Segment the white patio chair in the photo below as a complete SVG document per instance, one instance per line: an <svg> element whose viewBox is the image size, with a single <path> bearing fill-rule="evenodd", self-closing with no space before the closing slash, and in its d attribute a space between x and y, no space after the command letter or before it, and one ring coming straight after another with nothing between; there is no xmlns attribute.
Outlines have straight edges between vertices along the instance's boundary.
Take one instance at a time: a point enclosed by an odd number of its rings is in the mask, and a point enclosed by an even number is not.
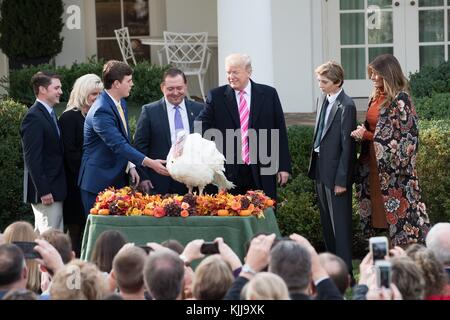
<svg viewBox="0 0 450 320"><path fill-rule="evenodd" d="M130 58L133 62L135 66L136 65L136 61L132 47L131 41L130 40L128 27L123 27L125 28L116 29L114 30L119 47L123 58L123 61L127 63L127 65Z"/></svg>
<svg viewBox="0 0 450 320"><path fill-rule="evenodd" d="M167 63L182 70L186 76L197 76L203 100L205 101L204 79L210 62L211 52L207 46L208 34L207 32L193 33L179 33L164 31L164 49L166 53Z"/></svg>

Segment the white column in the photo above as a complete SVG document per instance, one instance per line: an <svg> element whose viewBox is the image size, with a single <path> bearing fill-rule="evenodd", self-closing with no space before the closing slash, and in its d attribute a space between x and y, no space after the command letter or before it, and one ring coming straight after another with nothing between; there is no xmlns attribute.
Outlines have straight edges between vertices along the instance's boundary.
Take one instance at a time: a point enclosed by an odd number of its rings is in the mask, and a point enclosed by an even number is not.
<svg viewBox="0 0 450 320"><path fill-rule="evenodd" d="M272 34L271 0L217 0L218 40L218 54L219 84L223 84L227 83L224 68L224 61L225 57L232 53L246 53L251 57L253 70L252 79L257 82L273 86L273 67Z"/></svg>

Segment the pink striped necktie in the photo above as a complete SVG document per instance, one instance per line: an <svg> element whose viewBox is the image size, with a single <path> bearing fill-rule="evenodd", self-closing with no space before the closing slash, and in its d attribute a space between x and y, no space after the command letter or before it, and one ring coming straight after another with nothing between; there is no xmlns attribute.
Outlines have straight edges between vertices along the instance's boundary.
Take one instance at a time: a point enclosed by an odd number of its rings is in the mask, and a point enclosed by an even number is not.
<svg viewBox="0 0 450 320"><path fill-rule="evenodd" d="M249 148L248 133L249 115L250 111L245 98L245 91L241 89L240 93L239 105L240 123L241 131L242 153L242 159L246 165L250 163Z"/></svg>

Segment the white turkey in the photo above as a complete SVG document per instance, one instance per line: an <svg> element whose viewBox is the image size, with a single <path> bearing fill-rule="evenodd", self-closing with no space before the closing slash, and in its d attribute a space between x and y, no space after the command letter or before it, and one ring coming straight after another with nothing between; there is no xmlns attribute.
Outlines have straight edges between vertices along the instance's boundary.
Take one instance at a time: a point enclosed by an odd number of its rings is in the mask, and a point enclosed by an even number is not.
<svg viewBox="0 0 450 320"><path fill-rule="evenodd" d="M183 183L187 186L190 194L194 187L198 187L201 196L206 185L213 184L217 186L220 190L233 188L234 184L227 180L224 174L224 167L225 157L218 151L214 142L204 139L199 133L187 134L183 131L180 131L177 136L177 140L171 148L167 157L167 162L166 167L172 178L177 181Z"/></svg>

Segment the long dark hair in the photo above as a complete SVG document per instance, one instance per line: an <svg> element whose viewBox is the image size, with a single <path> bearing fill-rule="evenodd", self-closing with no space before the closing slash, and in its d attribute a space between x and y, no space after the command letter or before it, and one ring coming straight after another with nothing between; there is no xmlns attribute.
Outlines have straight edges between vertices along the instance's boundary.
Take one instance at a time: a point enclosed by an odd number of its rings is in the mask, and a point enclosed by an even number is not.
<svg viewBox="0 0 450 320"><path fill-rule="evenodd" d="M399 92L404 91L409 92L409 86L407 78L403 74L400 64L396 58L391 54L384 54L377 57L368 65L367 71L368 69L369 79L374 72L379 75L383 78L384 90L387 100L392 102ZM380 93L379 89L375 88L371 95L371 98L377 98Z"/></svg>
<svg viewBox="0 0 450 320"><path fill-rule="evenodd" d="M112 263L114 258L117 253L127 241L123 234L121 232L114 230L107 230L100 234L95 243L91 259L91 262L95 263L99 269L103 272L109 273L112 268Z"/></svg>

